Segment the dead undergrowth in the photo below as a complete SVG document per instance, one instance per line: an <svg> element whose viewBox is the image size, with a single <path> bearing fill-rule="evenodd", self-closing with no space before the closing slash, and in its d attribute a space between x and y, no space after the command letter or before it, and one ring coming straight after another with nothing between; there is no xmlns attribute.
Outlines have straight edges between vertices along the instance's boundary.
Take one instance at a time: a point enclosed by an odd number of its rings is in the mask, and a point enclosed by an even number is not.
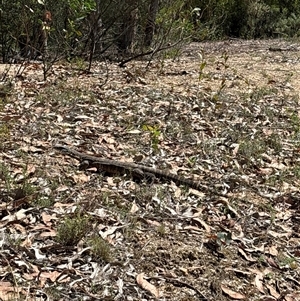
<svg viewBox="0 0 300 301"><path fill-rule="evenodd" d="M144 62L135 62L122 69L113 64L96 63L91 74L80 73L72 66L62 64L53 67L53 71L47 82L42 82L42 67L37 64L29 64L20 77L15 76L19 66L11 66L10 75L15 85L2 87L0 119L1 163L0 169L1 207L1 268L0 297L4 300L98 300L227 300L235 299L254 300L300 300L300 236L300 206L299 183L300 173L299 52L297 44L280 41L232 41L226 42L189 45L180 58L173 59L166 57L152 62L146 71ZM194 179L222 193L222 197L161 181L136 183L127 175L108 176L78 169L79 162L54 150L51 146L58 142L88 153L122 161L131 161L171 171Z"/></svg>

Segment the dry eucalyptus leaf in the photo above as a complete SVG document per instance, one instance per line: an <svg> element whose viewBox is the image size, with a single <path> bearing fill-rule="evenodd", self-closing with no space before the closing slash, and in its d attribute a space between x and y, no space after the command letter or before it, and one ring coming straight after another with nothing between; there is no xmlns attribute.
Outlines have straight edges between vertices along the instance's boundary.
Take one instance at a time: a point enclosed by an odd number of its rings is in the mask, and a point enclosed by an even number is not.
<svg viewBox="0 0 300 301"><path fill-rule="evenodd" d="M140 286L141 287L151 293L154 297L159 298L160 296L158 288L157 288L152 284L145 279L144 278L144 273L139 273L136 278L137 282Z"/></svg>
<svg viewBox="0 0 300 301"><path fill-rule="evenodd" d="M241 300L246 298L246 296L237 292L234 291L223 285L221 285L221 288L224 293L228 295L232 298L237 300Z"/></svg>

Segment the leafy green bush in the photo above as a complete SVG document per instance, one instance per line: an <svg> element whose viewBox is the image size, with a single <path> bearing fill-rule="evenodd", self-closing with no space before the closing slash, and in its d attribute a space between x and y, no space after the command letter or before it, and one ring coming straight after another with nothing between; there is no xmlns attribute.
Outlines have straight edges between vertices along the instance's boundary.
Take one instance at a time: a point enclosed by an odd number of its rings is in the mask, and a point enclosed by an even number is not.
<svg viewBox="0 0 300 301"><path fill-rule="evenodd" d="M59 243L66 246L73 246L77 244L86 234L89 229L89 220L88 218L83 216L77 215L78 216L70 217L66 217L62 223L59 226L57 230L57 236L56 238Z"/></svg>
<svg viewBox="0 0 300 301"><path fill-rule="evenodd" d="M295 14L296 13L292 13L290 16L281 18L278 21L275 26L275 30L274 31L276 35L286 37L298 37L299 35L300 21L300 16Z"/></svg>

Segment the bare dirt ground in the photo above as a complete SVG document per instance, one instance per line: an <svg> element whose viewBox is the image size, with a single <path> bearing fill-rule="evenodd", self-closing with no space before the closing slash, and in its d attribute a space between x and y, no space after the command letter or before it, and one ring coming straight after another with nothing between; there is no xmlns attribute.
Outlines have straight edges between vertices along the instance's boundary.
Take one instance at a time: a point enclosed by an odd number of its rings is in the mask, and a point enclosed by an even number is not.
<svg viewBox="0 0 300 301"><path fill-rule="evenodd" d="M299 193L300 161L299 65L300 45L293 41L250 41L232 40L223 42L192 44L185 48L180 57L173 57L171 52L147 65L145 61L131 62L123 69L112 63L95 63L90 74L79 71L85 62L61 63L53 66L45 83L40 62L21 65L0 65L0 72L13 82L12 87L5 82L0 88L0 141L1 148L0 183L1 209L0 256L1 264L0 299L5 300L254 300L300 300L300 197ZM162 180L136 182L128 175L108 175L90 170L78 170L79 162L54 149L56 142L84 152L115 160L139 163L166 170L200 182L211 189L200 191Z"/></svg>

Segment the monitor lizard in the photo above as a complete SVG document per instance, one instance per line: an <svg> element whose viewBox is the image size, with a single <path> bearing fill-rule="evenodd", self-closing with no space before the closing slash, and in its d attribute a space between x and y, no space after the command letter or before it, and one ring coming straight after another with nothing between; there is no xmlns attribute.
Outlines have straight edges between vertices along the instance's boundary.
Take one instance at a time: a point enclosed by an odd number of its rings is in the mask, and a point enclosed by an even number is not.
<svg viewBox="0 0 300 301"><path fill-rule="evenodd" d="M160 179L164 179L173 181L176 185L180 185L187 186L200 191L205 190L203 191L208 192L214 195L218 195L225 196L219 192L215 189L209 187L194 180L183 177L163 170L150 167L144 165L127 162L117 161L100 157L94 156L89 155L75 150L67 146L58 144L59 145L54 145L54 148L64 153L81 161L80 169L95 168L99 171L106 172L110 174L128 174L135 178L147 178L155 177Z"/></svg>

